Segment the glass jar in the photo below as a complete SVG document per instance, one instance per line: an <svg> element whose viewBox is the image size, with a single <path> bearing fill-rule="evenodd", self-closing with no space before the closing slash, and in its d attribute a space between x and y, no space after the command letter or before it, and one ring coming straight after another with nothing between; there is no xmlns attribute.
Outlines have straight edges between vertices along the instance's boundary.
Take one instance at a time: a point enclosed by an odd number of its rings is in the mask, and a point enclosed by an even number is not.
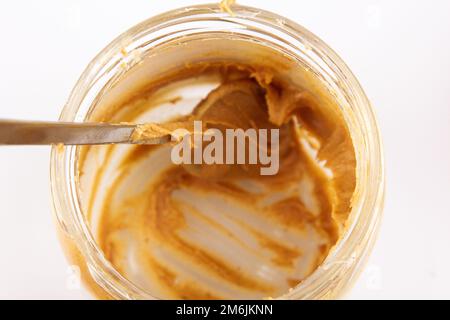
<svg viewBox="0 0 450 320"><path fill-rule="evenodd" d="M356 169L357 183L352 203L352 208L346 228L338 243L332 248L324 262L308 277L293 289L278 298L283 299L321 299L342 297L361 271L374 243L381 218L384 194L384 170L381 142L375 118L370 103L355 77L335 52L313 34L290 20L260 9L237 5L233 7L234 15L222 12L218 5L200 5L174 10L149 19L132 28L117 38L94 58L83 73L73 90L60 116L60 120L80 122L88 120L100 96L128 70L138 65L143 57L161 47L178 43L180 38L194 37L198 39L211 35L246 39L284 52L308 69L331 92L337 100L346 121L354 143L357 165ZM80 204L77 176L77 147L58 148L54 146L51 157L51 183L54 213L60 239L69 261L80 268L82 280L92 293L99 298L128 299L155 299L150 294L137 287L116 271L105 258L96 242Z"/></svg>

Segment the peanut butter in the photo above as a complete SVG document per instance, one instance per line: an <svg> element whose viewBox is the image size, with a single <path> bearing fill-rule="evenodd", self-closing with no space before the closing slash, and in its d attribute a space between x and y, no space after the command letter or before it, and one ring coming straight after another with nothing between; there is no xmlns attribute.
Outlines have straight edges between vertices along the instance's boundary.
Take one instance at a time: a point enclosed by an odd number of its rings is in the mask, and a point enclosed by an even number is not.
<svg viewBox="0 0 450 320"><path fill-rule="evenodd" d="M144 108L139 101L157 99L157 92L170 84L201 77L219 79L220 84L210 91L189 114L176 116L160 126L142 126L136 133L135 139L150 138L171 133L174 128L187 127L195 120L202 120L206 127L222 130L229 128L276 128L280 129L279 148L280 163L278 174L265 176L259 174L259 165L232 164L173 165L169 156L172 145L148 146L142 145L130 146L119 156L115 156L120 146L84 147L80 150L78 166L81 180L89 160L114 163L112 171L102 169L97 171L89 190L91 196L84 206L89 220L94 212L98 215L97 240L105 256L122 275L154 296L161 298L188 299L248 299L278 296L299 284L321 264L342 233L351 208L351 200L355 187L355 156L351 137L337 105L325 109L320 103L320 91L308 91L308 83L300 88L282 77L272 68L224 61L215 63L201 63L185 66L155 84L135 93L116 110L125 110L121 120L134 123L144 112L151 112L152 107ZM96 148L107 148L102 159L96 160ZM94 201L101 191L105 194L100 204ZM100 181L108 176L111 182L105 186Z"/></svg>

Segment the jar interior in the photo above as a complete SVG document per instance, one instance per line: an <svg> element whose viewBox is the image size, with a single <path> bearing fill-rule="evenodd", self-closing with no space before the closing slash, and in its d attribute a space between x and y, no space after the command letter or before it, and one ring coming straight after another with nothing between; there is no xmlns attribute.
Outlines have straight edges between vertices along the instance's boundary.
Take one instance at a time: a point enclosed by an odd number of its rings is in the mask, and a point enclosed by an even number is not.
<svg viewBox="0 0 450 320"><path fill-rule="evenodd" d="M159 173L173 165L170 159L170 146L164 146L153 152L147 153L151 146L113 145L105 146L80 147L77 152L78 186L77 190L81 208L93 236L109 261L127 279L152 296L160 298L193 298L256 299L280 296L298 285L311 274L327 256L323 249L324 235L308 225L295 229L277 220L268 220L252 209L213 193L196 193L186 189L178 190L175 195L178 201L195 210L183 210L185 225L175 231L192 255L198 255L197 260L191 260L175 246L166 245L163 236L156 240L151 235L144 244L120 226L121 220L112 233L105 229L104 224L113 225L117 215L133 220L135 207L133 200L158 179ZM295 57L273 44L269 45L262 39L227 33L211 33L206 36L199 34L177 38L146 51L138 49L123 53L125 62L117 74L104 88L91 107L84 121L126 122L141 123L161 123L190 113L210 92L222 83L218 73L201 73L197 76L189 75L166 81L170 75L191 66L212 64L217 62L240 65L259 65L276 70L278 76L314 95L326 112L341 112L336 107L338 95L325 85L317 72L309 67L307 62ZM298 181L303 198L314 202L309 181ZM282 190L279 194L273 193L263 201L269 202L283 195ZM339 222L342 230L350 219L347 215ZM138 219L127 223L146 223ZM125 160L133 162L132 166L124 165ZM142 249L152 254L141 255ZM168 217L167 229L172 225ZM174 292L173 286L181 289Z"/></svg>

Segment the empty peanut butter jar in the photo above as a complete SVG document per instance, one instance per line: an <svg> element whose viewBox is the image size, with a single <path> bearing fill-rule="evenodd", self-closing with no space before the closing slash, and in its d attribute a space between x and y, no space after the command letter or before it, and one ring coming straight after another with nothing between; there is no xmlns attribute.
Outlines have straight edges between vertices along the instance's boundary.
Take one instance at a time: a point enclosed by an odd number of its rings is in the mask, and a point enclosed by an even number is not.
<svg viewBox="0 0 450 320"><path fill-rule="evenodd" d="M51 158L51 183L54 213L59 237L70 264L78 268L83 283L96 298L107 299L333 299L343 297L355 281L372 249L380 223L384 194L384 173L382 149L378 128L370 103L355 77L335 52L313 34L288 19L263 10L238 5L232 6L233 14L225 12L217 5L201 5L174 10L146 20L118 37L92 60L75 86L60 116L60 121L132 123L163 123L199 119L220 127L267 127L279 129L279 170L273 176L259 176L251 166L220 165L213 170L207 165L182 165L171 162L171 145L114 145L53 147Z"/></svg>

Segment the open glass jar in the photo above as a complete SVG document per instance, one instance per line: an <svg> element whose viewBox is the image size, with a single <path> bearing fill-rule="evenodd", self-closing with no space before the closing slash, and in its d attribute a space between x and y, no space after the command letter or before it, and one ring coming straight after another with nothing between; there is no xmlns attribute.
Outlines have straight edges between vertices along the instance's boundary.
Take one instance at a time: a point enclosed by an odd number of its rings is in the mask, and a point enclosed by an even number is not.
<svg viewBox="0 0 450 320"><path fill-rule="evenodd" d="M322 41L299 25L275 14L258 9L235 5L233 9L234 15L223 13L217 5L202 5L174 10L147 20L124 33L103 50L89 65L80 78L60 116L60 120L80 122L98 120L95 115L111 107L111 101L124 98L123 94L136 84L145 85L145 81L175 64L191 63L196 59L243 59L257 53L252 48L258 46L258 55L263 47L272 52L277 52L313 76L320 85L326 88L336 100L348 127L355 148L356 164L356 187L352 200L351 211L340 239L317 269L297 285L277 298L284 299L320 299L341 297L355 280L372 248L380 222L384 193L384 173L381 143L375 119L369 102L358 82L343 61ZM63 150L55 147L52 151L51 162L51 183L55 216L59 235L68 259L80 268L83 281L96 297L119 299L152 299L158 298L124 277L105 257L97 242L94 219L96 204L86 205L82 200L79 173L80 152L78 147L67 147ZM237 50L230 43L245 43ZM100 162L95 170L105 170ZM205 41L209 41L207 45L197 45ZM101 192L96 195L101 198Z"/></svg>

